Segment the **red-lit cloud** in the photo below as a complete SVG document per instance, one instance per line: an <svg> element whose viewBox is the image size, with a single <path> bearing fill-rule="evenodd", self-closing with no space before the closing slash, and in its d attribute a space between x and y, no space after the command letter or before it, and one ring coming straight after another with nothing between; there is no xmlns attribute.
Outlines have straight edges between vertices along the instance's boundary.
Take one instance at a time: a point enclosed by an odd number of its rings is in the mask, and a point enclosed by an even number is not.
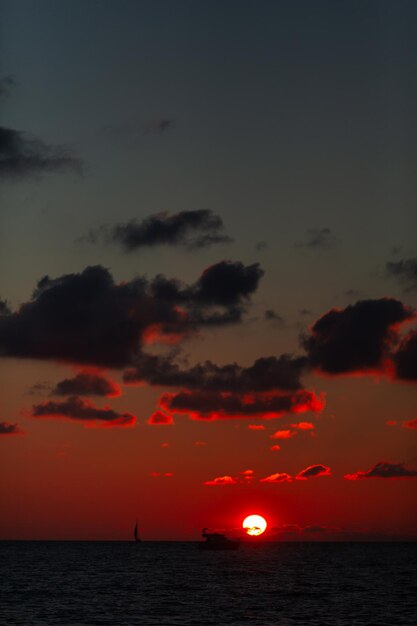
<svg viewBox="0 0 417 626"><path fill-rule="evenodd" d="M113 427L118 427L133 426L136 420L135 416L129 413L118 413L106 406L102 408L95 407L89 400L80 398L76 396L72 396L62 402L49 401L32 406L32 416L38 418L61 418L84 422L88 426Z"/></svg>
<svg viewBox="0 0 417 626"><path fill-rule="evenodd" d="M217 477L211 480L206 481L202 484L209 486L226 486L238 484L238 479L228 475L223 476Z"/></svg>
<svg viewBox="0 0 417 626"><path fill-rule="evenodd" d="M306 480L313 477L324 476L331 476L331 471L329 467L319 464L315 465L311 465L297 474L295 478L298 480Z"/></svg>
<svg viewBox="0 0 417 626"><path fill-rule="evenodd" d="M314 430L315 428L314 424L310 422L301 422L297 423L291 424L291 429L306 431L307 430Z"/></svg>
<svg viewBox="0 0 417 626"><path fill-rule="evenodd" d="M273 451L277 451L281 450L281 446L277 444L273 444L275 445L272 445L270 449Z"/></svg>
<svg viewBox="0 0 417 626"><path fill-rule="evenodd" d="M367 471L358 471L353 474L346 474L343 478L350 480L356 480L373 478L390 479L417 478L417 470L412 469L405 467L405 465L401 463L395 464L383 461L377 463L374 467Z"/></svg>
<svg viewBox="0 0 417 626"><path fill-rule="evenodd" d="M15 423L14 424L6 422L0 422L0 436L19 435L25 434L23 430Z"/></svg>
<svg viewBox="0 0 417 626"><path fill-rule="evenodd" d="M148 424L155 425L173 425L174 421L172 415L165 414L160 411L155 411L148 420Z"/></svg>
<svg viewBox="0 0 417 626"><path fill-rule="evenodd" d="M248 427L249 430L253 430L257 431L261 430L265 430L265 426L264 425L254 424L249 424Z"/></svg>
<svg viewBox="0 0 417 626"><path fill-rule="evenodd" d="M395 420L388 420L384 423L388 426L393 426L397 425L397 421Z"/></svg>
<svg viewBox="0 0 417 626"><path fill-rule="evenodd" d="M249 469L242 472L241 473L245 481L252 481L254 477L254 470Z"/></svg>
<svg viewBox="0 0 417 626"><path fill-rule="evenodd" d="M65 379L57 383L50 395L73 396L75 395L80 396L91 395L107 397L116 397L121 395L121 389L115 382L99 374L87 372L82 372L70 379Z"/></svg>
<svg viewBox="0 0 417 626"><path fill-rule="evenodd" d="M289 439L297 435L297 433L289 429L284 429L286 430L278 430L269 437L272 439Z"/></svg>
<svg viewBox="0 0 417 626"><path fill-rule="evenodd" d="M260 479L260 482L269 483L274 483L291 482L292 478L290 474L283 472L285 473L276 473Z"/></svg>
<svg viewBox="0 0 417 626"><path fill-rule="evenodd" d="M174 476L173 472L164 472L153 471L149 473L152 478L170 478Z"/></svg>
<svg viewBox="0 0 417 626"><path fill-rule="evenodd" d="M417 429L417 418L412 420L402 422L402 427L404 428L413 429Z"/></svg>

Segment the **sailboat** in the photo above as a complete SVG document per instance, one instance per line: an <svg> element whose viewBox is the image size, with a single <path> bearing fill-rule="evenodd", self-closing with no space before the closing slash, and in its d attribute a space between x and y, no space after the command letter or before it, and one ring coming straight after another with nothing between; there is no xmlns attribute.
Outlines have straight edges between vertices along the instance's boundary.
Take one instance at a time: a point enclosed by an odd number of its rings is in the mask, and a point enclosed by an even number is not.
<svg viewBox="0 0 417 626"><path fill-rule="evenodd" d="M136 523L134 529L134 538L135 542L141 542L141 540L138 533L138 524L136 519Z"/></svg>

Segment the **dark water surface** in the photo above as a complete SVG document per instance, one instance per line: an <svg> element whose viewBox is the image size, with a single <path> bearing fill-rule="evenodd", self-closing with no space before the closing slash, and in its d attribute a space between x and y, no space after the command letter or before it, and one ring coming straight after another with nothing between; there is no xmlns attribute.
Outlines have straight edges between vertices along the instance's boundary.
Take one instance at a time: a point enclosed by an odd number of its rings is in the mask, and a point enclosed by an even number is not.
<svg viewBox="0 0 417 626"><path fill-rule="evenodd" d="M138 544L117 542L0 542L0 626L102 626L177 626L233 625L292 626L381 625L388 626L417 626L417 592L416 588L417 544L385 543L313 543L307 544L283 543L243 546L236 552L204 552L196 549L196 544L155 542Z"/></svg>

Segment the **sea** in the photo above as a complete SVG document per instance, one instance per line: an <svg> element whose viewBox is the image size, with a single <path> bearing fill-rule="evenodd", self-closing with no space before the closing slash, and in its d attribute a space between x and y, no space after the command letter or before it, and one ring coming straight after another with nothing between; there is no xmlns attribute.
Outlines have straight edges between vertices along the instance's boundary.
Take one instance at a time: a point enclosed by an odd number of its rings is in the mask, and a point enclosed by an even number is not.
<svg viewBox="0 0 417 626"><path fill-rule="evenodd" d="M242 545L238 551L200 551L193 542L33 542L0 542L0 626L232 626L360 626L417 626L417 543L269 543Z"/></svg>

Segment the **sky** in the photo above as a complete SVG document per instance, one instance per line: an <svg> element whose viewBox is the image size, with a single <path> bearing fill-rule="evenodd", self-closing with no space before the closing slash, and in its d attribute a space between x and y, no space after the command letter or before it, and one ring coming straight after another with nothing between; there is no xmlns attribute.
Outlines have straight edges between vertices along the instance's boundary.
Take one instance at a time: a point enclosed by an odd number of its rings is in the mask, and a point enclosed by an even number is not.
<svg viewBox="0 0 417 626"><path fill-rule="evenodd" d="M136 518L145 540L196 540L203 526L237 535L246 514L265 516L270 540L416 539L417 515L417 348L416 147L417 54L414 29L417 7L413 1L331 0L100 1L4 0L0 3L0 109L0 366L2 385L0 400L0 539L131 539Z"/></svg>

